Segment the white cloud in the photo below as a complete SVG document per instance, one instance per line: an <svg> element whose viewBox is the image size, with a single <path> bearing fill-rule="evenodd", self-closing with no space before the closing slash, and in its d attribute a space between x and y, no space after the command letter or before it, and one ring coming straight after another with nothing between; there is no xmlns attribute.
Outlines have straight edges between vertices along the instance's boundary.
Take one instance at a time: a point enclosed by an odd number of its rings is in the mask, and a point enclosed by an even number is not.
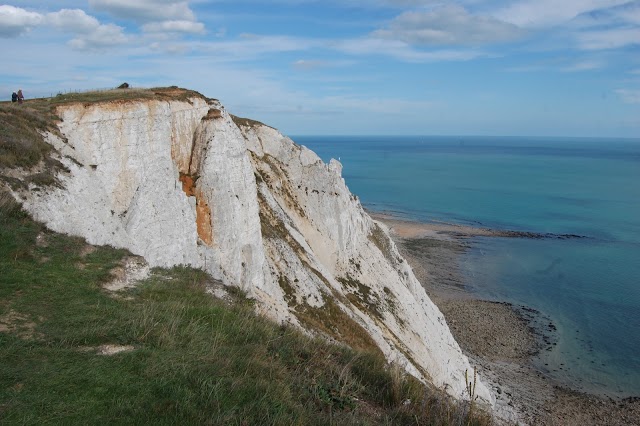
<svg viewBox="0 0 640 426"><path fill-rule="evenodd" d="M64 9L57 12L49 13L46 16L46 22L59 30L77 33L88 33L96 30L100 25L99 21L94 17L87 15L83 10L77 9Z"/></svg>
<svg viewBox="0 0 640 426"><path fill-rule="evenodd" d="M171 21L153 22L144 24L142 28L144 32L153 33L184 33L201 34L205 33L205 27L203 23L184 20L169 20Z"/></svg>
<svg viewBox="0 0 640 426"><path fill-rule="evenodd" d="M302 71L310 71L323 68L329 68L350 66L356 63L355 62L346 60L338 61L321 60L305 59L301 59L292 63L292 66L296 69Z"/></svg>
<svg viewBox="0 0 640 426"><path fill-rule="evenodd" d="M215 41L204 43L194 44L200 51L204 51L215 54L215 58L220 58L228 60L235 59L243 60L250 59L266 54L282 52L303 51L316 46L320 46L321 42L317 40L284 36L263 36L251 34L242 34L238 39L230 41Z"/></svg>
<svg viewBox="0 0 640 426"><path fill-rule="evenodd" d="M80 9L63 9L57 12L52 12L45 15L33 12L29 12L24 9L3 5L0 9L0 36L17 36L34 27L47 25L61 31L74 33L78 36L70 41L69 45L75 49L84 50L100 49L126 43L127 39L123 32L123 28L113 24L101 24L95 17L88 15Z"/></svg>
<svg viewBox="0 0 640 426"><path fill-rule="evenodd" d="M607 8L627 3L629 0L525 0L514 3L499 10L492 15L499 19L523 27L543 27L557 25L568 21L576 17L581 14L595 10Z"/></svg>
<svg viewBox="0 0 640 426"><path fill-rule="evenodd" d="M640 2L635 2L627 5L627 7L620 8L619 17L627 22L637 25L640 25Z"/></svg>
<svg viewBox="0 0 640 426"><path fill-rule="evenodd" d="M640 28L635 28L624 28L596 31L598 30L582 32L577 34L578 44L581 49L588 50L595 50L614 49L632 45L640 45Z"/></svg>
<svg viewBox="0 0 640 426"><path fill-rule="evenodd" d="M192 10L189 8L188 1L179 0L89 0L89 4L97 9L105 11L117 17L139 21L163 21L167 20L184 21L195 21L195 16Z"/></svg>
<svg viewBox="0 0 640 426"><path fill-rule="evenodd" d="M81 37L76 38L70 41L69 44L72 48L80 50L98 50L127 43L128 39L123 32L123 28L112 24L108 24L106 25L101 25L91 32Z"/></svg>
<svg viewBox="0 0 640 426"><path fill-rule="evenodd" d="M603 68L604 66L603 62L592 60L587 60L578 62L568 66L561 68L561 71L566 72L577 72L588 71Z"/></svg>
<svg viewBox="0 0 640 426"><path fill-rule="evenodd" d="M615 91L621 98L625 103L634 104L640 104L640 90L636 89L619 89Z"/></svg>
<svg viewBox="0 0 640 426"><path fill-rule="evenodd" d="M443 2L440 0L384 0L383 3L399 6L421 6L433 4L440 4Z"/></svg>
<svg viewBox="0 0 640 426"><path fill-rule="evenodd" d="M180 55L185 54L191 51L191 47L184 43L161 43L155 42L149 46L151 50L163 52L173 55Z"/></svg>
<svg viewBox="0 0 640 426"><path fill-rule="evenodd" d="M112 24L102 24L94 17L86 14L83 10L77 9L64 9L57 12L47 13L45 23L61 31L76 33L77 37L69 41L69 44L72 48L80 50L93 50L102 49L123 44L128 41L127 37L124 35L122 27Z"/></svg>
<svg viewBox="0 0 640 426"><path fill-rule="evenodd" d="M296 61L292 64L294 68L305 71L318 69L323 68L329 66L328 61L316 60L307 60L301 59Z"/></svg>
<svg viewBox="0 0 640 426"><path fill-rule="evenodd" d="M430 45L477 45L498 42L511 41L523 35L523 31L514 25L509 23L503 22L491 17L470 14L465 8L457 5L448 5L435 8L429 11L417 11L405 12L391 21L388 27L374 32L373 36L389 39L401 40L411 44Z"/></svg>
<svg viewBox="0 0 640 426"><path fill-rule="evenodd" d="M472 50L448 50L426 51L417 50L404 41L369 37L358 39L350 39L334 42L330 45L338 50L348 54L361 55L383 55L392 57L403 61L420 63L421 62L454 61L465 61L487 55L483 52Z"/></svg>
<svg viewBox="0 0 640 426"><path fill-rule="evenodd" d="M636 0L620 5L607 8L603 8L584 13L574 19L571 24L579 28L602 27L608 26L613 27L640 25L640 1Z"/></svg>
<svg viewBox="0 0 640 426"><path fill-rule="evenodd" d="M30 12L24 9L8 5L0 5L0 37L15 37L20 35L41 24L44 18L40 13Z"/></svg>
<svg viewBox="0 0 640 426"><path fill-rule="evenodd" d="M322 99L322 101L326 106L341 110L362 111L379 114L397 114L399 115L408 113L412 111L424 111L430 109L435 106L435 103L430 101L418 101L394 98L384 98L353 96L329 96Z"/></svg>

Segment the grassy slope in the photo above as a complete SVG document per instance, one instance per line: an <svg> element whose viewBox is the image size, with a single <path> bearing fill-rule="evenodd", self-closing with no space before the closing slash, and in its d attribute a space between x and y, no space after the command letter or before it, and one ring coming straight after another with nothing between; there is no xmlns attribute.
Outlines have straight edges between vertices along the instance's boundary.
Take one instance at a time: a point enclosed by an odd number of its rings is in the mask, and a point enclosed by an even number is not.
<svg viewBox="0 0 640 426"><path fill-rule="evenodd" d="M53 233L28 218L4 192L0 195L0 321L0 423L13 424L321 424L467 424L464 408L456 406L392 368L387 368L379 355L351 350L307 337L289 328L281 327L255 315L250 304L241 297L232 306L203 292L211 278L201 271L185 268L155 271L153 276L123 297L114 297L101 287L110 277L110 271L128 253L108 247L99 247L92 253L81 239ZM98 355L96 348L103 344L133 345L135 350L111 356ZM487 420L477 419L470 424L482 424ZM402 404L408 398L412 404Z"/></svg>

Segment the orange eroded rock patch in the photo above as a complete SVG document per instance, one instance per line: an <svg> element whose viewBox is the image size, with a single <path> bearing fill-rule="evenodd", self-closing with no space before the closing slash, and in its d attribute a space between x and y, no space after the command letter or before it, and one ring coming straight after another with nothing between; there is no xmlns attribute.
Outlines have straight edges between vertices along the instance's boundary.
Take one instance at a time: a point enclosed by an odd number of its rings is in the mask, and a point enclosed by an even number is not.
<svg viewBox="0 0 640 426"><path fill-rule="evenodd" d="M189 196L195 196L195 179L191 176L186 174L180 173L180 175L179 179L182 184L182 188L186 195Z"/></svg>
<svg viewBox="0 0 640 426"><path fill-rule="evenodd" d="M211 223L211 209L209 206L202 193L197 190L196 185L196 180L191 175L180 173L179 179L182 184L182 188L186 195L196 197L196 223L198 235L203 242L209 246L213 246L213 231Z"/></svg>
<svg viewBox="0 0 640 426"><path fill-rule="evenodd" d="M209 246L213 246L213 231L211 223L211 210L201 193L196 196L196 221L198 236L203 242Z"/></svg>

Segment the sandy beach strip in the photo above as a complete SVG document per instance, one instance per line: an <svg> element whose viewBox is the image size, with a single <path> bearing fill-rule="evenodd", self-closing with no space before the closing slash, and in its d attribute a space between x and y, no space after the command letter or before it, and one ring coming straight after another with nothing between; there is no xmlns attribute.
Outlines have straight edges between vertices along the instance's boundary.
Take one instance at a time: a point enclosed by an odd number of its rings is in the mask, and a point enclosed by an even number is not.
<svg viewBox="0 0 640 426"><path fill-rule="evenodd" d="M519 424L542 425L585 425L640 425L640 399L612 400L570 390L551 380L533 367L532 358L555 338L546 330L542 332L535 324L540 321L539 313L527 307L480 299L468 290L459 265L459 257L472 246L475 237L571 238L580 236L558 236L479 228L442 222L413 222L382 213L369 212L373 219L384 223L390 230L396 244L430 297L443 313L452 332L464 352L478 368L479 373L494 391L497 411L502 413L517 412Z"/></svg>

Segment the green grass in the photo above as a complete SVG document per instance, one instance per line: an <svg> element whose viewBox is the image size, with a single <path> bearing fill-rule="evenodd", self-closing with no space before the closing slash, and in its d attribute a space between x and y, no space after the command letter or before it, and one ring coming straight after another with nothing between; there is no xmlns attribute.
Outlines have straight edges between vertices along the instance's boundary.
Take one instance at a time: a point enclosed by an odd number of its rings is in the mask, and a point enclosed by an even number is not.
<svg viewBox="0 0 640 426"><path fill-rule="evenodd" d="M239 295L232 304L208 296L204 290L213 280L204 272L184 267L155 270L153 276L121 297L114 297L101 286L111 278L110 271L129 253L109 247L100 247L87 254L85 241L51 232L26 216L6 192L0 192L0 367L0 424L206 424L245 425L456 424L487 424L488 418L480 413L475 419L466 419L466 409L387 364L379 353L354 350L305 336L255 315L251 303ZM136 349L110 356L99 355L95 349L102 344L131 345Z"/></svg>
<svg viewBox="0 0 640 426"><path fill-rule="evenodd" d="M235 116L236 115L231 115L231 117L235 124L239 127L248 127L253 128L262 126L269 127L273 129L273 127L266 125L263 123L252 119Z"/></svg>
<svg viewBox="0 0 640 426"><path fill-rule="evenodd" d="M43 111L39 108L32 107L26 103L22 104L0 103L0 167L33 167L51 151L51 146L45 143L40 132L53 129L50 123L55 119L49 111Z"/></svg>

